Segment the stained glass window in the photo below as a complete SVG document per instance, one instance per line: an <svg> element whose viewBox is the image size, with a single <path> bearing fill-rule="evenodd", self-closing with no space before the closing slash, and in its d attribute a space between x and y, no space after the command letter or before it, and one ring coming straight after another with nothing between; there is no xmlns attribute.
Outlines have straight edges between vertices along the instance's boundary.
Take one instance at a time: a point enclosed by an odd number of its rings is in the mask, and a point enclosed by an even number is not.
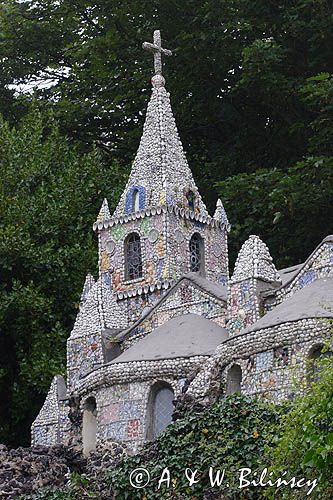
<svg viewBox="0 0 333 500"><path fill-rule="evenodd" d="M130 280L137 279L142 277L142 264L141 245L140 236L136 233L131 233L125 241L125 257L126 275L126 279Z"/></svg>
<svg viewBox="0 0 333 500"><path fill-rule="evenodd" d="M190 254L190 270L193 272L198 272L203 270L203 241L201 237L198 233L195 233L192 237L189 244Z"/></svg>
<svg viewBox="0 0 333 500"><path fill-rule="evenodd" d="M172 421L172 415L174 407L173 404L174 394L172 389L167 387L163 387L157 391L154 399L153 418L153 435L155 439Z"/></svg>

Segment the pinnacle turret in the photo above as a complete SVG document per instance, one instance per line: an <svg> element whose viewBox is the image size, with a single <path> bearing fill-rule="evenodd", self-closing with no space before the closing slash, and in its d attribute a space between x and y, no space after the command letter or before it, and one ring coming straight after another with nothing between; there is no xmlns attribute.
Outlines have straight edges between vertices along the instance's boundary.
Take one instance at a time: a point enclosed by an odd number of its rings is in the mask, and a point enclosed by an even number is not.
<svg viewBox="0 0 333 500"><path fill-rule="evenodd" d="M109 209L108 202L106 198L104 198L102 205L96 220L96 223L101 222L103 222L110 219L111 217L110 211Z"/></svg>
<svg viewBox="0 0 333 500"><path fill-rule="evenodd" d="M248 239L243 244L237 258L233 274L231 280L232 283L245 280L245 279L254 278L262 280L266 282L277 282L281 281L280 277L276 269L268 248L257 235L250 235Z"/></svg>
<svg viewBox="0 0 333 500"><path fill-rule="evenodd" d="M213 218L225 224L227 231L230 231L231 226L230 225L227 215L222 202L221 199L218 199L216 205L216 209Z"/></svg>
<svg viewBox="0 0 333 500"><path fill-rule="evenodd" d="M82 307L82 306L86 300L90 291L94 285L95 284L95 280L92 274L88 273L86 277L82 292L80 300L80 307Z"/></svg>

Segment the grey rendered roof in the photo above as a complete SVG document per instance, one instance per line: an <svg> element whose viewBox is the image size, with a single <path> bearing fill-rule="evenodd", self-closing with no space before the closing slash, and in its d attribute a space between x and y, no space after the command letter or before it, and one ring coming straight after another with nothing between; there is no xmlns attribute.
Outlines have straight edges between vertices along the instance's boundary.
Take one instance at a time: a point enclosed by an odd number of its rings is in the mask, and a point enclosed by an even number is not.
<svg viewBox="0 0 333 500"><path fill-rule="evenodd" d="M183 278L188 279L201 288L205 291L209 293L219 299L227 302L227 285L220 285L211 281L197 273L193 272L190 272L183 276L185 277Z"/></svg>
<svg viewBox="0 0 333 500"><path fill-rule="evenodd" d="M283 287L294 278L299 271L303 266L303 264L297 264L299 265L290 266L290 267L279 270L278 271L279 274L281 278L282 283L282 287Z"/></svg>
<svg viewBox="0 0 333 500"><path fill-rule="evenodd" d="M156 329L151 333L126 350L118 357L110 363L115 363L135 361L169 359L181 357L189 357L199 355L211 355L219 344L228 337L228 331L215 323L201 316L194 314L185 314L173 318Z"/></svg>
<svg viewBox="0 0 333 500"><path fill-rule="evenodd" d="M297 292L266 314L253 325L240 333L240 334L255 330L267 328L278 325L283 323L312 318L333 318L333 278L326 278L317 280Z"/></svg>

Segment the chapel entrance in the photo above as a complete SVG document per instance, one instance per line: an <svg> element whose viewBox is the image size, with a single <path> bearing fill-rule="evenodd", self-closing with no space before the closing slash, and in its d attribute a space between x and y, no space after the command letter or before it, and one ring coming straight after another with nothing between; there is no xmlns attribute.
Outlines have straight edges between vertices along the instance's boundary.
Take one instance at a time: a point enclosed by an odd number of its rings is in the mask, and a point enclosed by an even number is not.
<svg viewBox="0 0 333 500"><path fill-rule="evenodd" d="M96 410L96 401L94 397L88 397L84 404L82 433L83 451L84 456L88 456L90 452L95 450L96 448L97 421L96 417L97 413Z"/></svg>
<svg viewBox="0 0 333 500"><path fill-rule="evenodd" d="M229 370L227 374L227 384L226 391L227 395L230 395L236 393L241 393L242 371L240 366L236 364L234 364Z"/></svg>

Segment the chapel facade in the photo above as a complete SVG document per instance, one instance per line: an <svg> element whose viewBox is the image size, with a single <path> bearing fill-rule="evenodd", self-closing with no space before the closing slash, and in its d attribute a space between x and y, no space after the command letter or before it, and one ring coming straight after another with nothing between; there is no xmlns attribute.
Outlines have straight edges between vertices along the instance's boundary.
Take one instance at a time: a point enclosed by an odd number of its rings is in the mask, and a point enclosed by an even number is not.
<svg viewBox="0 0 333 500"><path fill-rule="evenodd" d="M233 273L229 275L227 239L230 225L221 200L217 202L215 213L210 216L195 183L179 137L162 71L161 55L170 53L161 47L160 33L155 31L153 44L143 44L154 53L155 73L142 136L126 187L112 215L105 198L93 228L98 234L99 275L97 279L88 273L82 292L79 312L67 343L67 381L61 375L55 375L44 404L32 426L32 445L82 444L85 455L107 441L122 442L132 453L145 442L153 439L172 421L173 401L183 392L206 405L218 397L235 392L257 395L277 402L293 395L292 378L295 366L300 377L307 376L307 360L318 357L331 332L333 284L333 235L325 238L303 264L277 271L267 247L258 236L250 235L240 250Z"/></svg>

